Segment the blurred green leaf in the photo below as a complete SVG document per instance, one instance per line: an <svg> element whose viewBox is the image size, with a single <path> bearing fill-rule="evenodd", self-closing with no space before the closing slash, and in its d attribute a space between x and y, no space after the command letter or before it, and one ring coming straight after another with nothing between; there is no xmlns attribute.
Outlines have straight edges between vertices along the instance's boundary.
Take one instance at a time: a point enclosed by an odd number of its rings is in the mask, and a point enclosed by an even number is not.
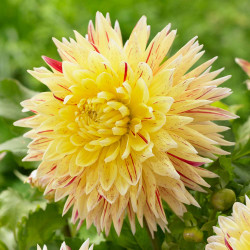
<svg viewBox="0 0 250 250"><path fill-rule="evenodd" d="M213 226L215 226L217 223L217 219L212 219L214 220L209 221L202 225L201 230L202 231L211 231Z"/></svg>
<svg viewBox="0 0 250 250"><path fill-rule="evenodd" d="M100 244L103 241L105 241L103 234L98 235L97 231L94 225L87 229L86 222L85 220L82 225L77 234L77 236L83 240L85 240L89 238L90 242L90 243L94 243L96 245ZM76 226L74 225L71 226L74 227L74 231Z"/></svg>
<svg viewBox="0 0 250 250"><path fill-rule="evenodd" d="M1 144L0 145L0 152L8 151L13 153L14 155L18 156L22 156L26 154L27 152L27 146L31 139L25 138L22 136L20 136L7 141Z"/></svg>
<svg viewBox="0 0 250 250"><path fill-rule="evenodd" d="M39 208L35 211L31 212L27 217L23 217L21 222L18 225L17 230L18 230L17 234L17 238L18 246L20 250L24 250L28 249L32 246L35 246L36 244L43 245L47 241L54 235L56 230L61 229L66 225L67 221L61 214L58 210L57 204L48 204L45 210Z"/></svg>
<svg viewBox="0 0 250 250"><path fill-rule="evenodd" d="M0 227L4 226L14 231L16 226L23 216L27 216L30 211L33 211L37 209L37 207L45 208L46 204L47 203L43 200L28 200L27 198L23 197L13 189L9 188L1 193L0 196Z"/></svg>
<svg viewBox="0 0 250 250"><path fill-rule="evenodd" d="M6 250L15 249L16 247L16 243L14 237L14 235L12 231L4 227L1 227L0 230L0 249L2 250Z"/></svg>
<svg viewBox="0 0 250 250"><path fill-rule="evenodd" d="M10 79L5 79L1 81L0 82L0 116L1 116L7 119L14 120L14 121L24 117L25 116L21 111L21 107L20 102L22 101L30 98L36 94L37 93L21 85L18 81Z"/></svg>
<svg viewBox="0 0 250 250"><path fill-rule="evenodd" d="M249 155L250 155L250 137L246 142L245 140L243 145L242 143L239 147L234 153L232 157L233 157L233 160L237 160L238 158L243 157ZM246 136L245 138L247 138Z"/></svg>
<svg viewBox="0 0 250 250"><path fill-rule="evenodd" d="M148 250L152 249L152 244L148 234L146 230L145 225L142 229L138 222L136 224L136 232L133 236L128 219L125 219L123 225L120 237L118 237L113 226L111 228L110 233L107 239L120 246L129 249L139 249Z"/></svg>
<svg viewBox="0 0 250 250"><path fill-rule="evenodd" d="M1 130L0 137L0 143L1 143L10 139L14 137L15 137L19 136L23 134L28 130L25 128L17 127L13 125L13 120L6 119L2 117L0 117L0 126Z"/></svg>
<svg viewBox="0 0 250 250"><path fill-rule="evenodd" d="M98 245L94 245L94 250L108 250L112 249L119 250L123 250L127 249L120 246L119 245L114 243L115 242L105 241L107 242L102 242Z"/></svg>
<svg viewBox="0 0 250 250"><path fill-rule="evenodd" d="M237 145L244 145L249 141L250 137L250 116L247 121L240 127L239 128L237 132Z"/></svg>
<svg viewBox="0 0 250 250"><path fill-rule="evenodd" d="M234 164L234 171L235 173L238 178L238 182L243 183L248 183L250 180L250 165L244 165L239 163L235 163L237 164Z"/></svg>
<svg viewBox="0 0 250 250"><path fill-rule="evenodd" d="M30 141L30 139L19 136L21 137L16 137L4 142L5 143L0 144L0 152L11 152L13 155L15 160L18 164L18 165L23 167L27 169L33 169L37 167L39 163L35 162L23 162L22 160L27 153L27 146Z"/></svg>

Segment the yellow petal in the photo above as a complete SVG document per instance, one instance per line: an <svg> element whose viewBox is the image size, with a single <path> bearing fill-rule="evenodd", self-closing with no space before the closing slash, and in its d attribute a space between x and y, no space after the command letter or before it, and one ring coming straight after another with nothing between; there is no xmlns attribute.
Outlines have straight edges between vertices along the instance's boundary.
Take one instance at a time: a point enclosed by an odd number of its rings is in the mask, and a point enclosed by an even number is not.
<svg viewBox="0 0 250 250"><path fill-rule="evenodd" d="M106 191L108 191L110 189L114 182L117 176L117 166L115 161L112 161L112 162L101 164L99 164L99 169L100 181L102 188Z"/></svg>
<svg viewBox="0 0 250 250"><path fill-rule="evenodd" d="M95 163L97 160L100 152L98 151L91 152L91 153L86 150L83 148L81 148L78 153L76 159L76 164L79 166L86 167L91 165Z"/></svg>

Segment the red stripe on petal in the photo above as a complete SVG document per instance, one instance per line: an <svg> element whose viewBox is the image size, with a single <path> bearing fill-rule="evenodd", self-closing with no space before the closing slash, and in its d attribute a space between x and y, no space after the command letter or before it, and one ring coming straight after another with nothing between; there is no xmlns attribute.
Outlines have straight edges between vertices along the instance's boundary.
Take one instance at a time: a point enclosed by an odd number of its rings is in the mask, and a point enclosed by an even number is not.
<svg viewBox="0 0 250 250"><path fill-rule="evenodd" d="M46 56L42 56L43 60L51 67L58 71L58 72L62 73L62 62L55 60Z"/></svg>
<svg viewBox="0 0 250 250"><path fill-rule="evenodd" d="M199 162L189 161L185 159L178 157L177 156L170 153L166 153L182 161L195 167L198 167L204 164L206 163L204 162Z"/></svg>
<svg viewBox="0 0 250 250"><path fill-rule="evenodd" d="M178 174L192 182L195 182L180 172L176 170Z"/></svg>
<svg viewBox="0 0 250 250"><path fill-rule="evenodd" d="M37 158L39 156L43 154L44 153L40 153L38 154L37 154L33 156L29 157L29 159Z"/></svg>
<svg viewBox="0 0 250 250"><path fill-rule="evenodd" d="M69 183L64 186L65 187L69 186L72 182L73 183L77 176L73 177L73 178Z"/></svg>
<svg viewBox="0 0 250 250"><path fill-rule="evenodd" d="M71 93L73 92L67 88L67 87L60 84L57 85L64 89L70 92Z"/></svg>
<svg viewBox="0 0 250 250"><path fill-rule="evenodd" d="M76 221L78 217L78 209L75 214L74 221Z"/></svg>
<svg viewBox="0 0 250 250"><path fill-rule="evenodd" d="M162 214L164 214L164 209L163 209L160 197L160 194L158 189L157 188L155 193L157 198L157 201L161 210Z"/></svg>
<svg viewBox="0 0 250 250"><path fill-rule="evenodd" d="M230 245L226 238L224 238L224 241L226 246L229 250L233 250L233 249Z"/></svg>
<svg viewBox="0 0 250 250"><path fill-rule="evenodd" d="M93 29L94 29L92 21L91 21L88 26L88 38L91 43L95 43L93 36Z"/></svg>
<svg viewBox="0 0 250 250"><path fill-rule="evenodd" d="M41 133L51 132L55 130L43 130L45 131L40 131L36 133L39 134L43 134Z"/></svg>
<svg viewBox="0 0 250 250"><path fill-rule="evenodd" d="M147 59L146 58L146 63L147 63L150 57L154 44L155 43L153 43L149 52Z"/></svg>
<svg viewBox="0 0 250 250"><path fill-rule="evenodd" d="M53 93L54 98L62 102L64 102L64 99L58 97L54 94Z"/></svg>
<svg viewBox="0 0 250 250"><path fill-rule="evenodd" d="M107 32L105 31L107 40L109 43L109 37Z"/></svg>
<svg viewBox="0 0 250 250"><path fill-rule="evenodd" d="M96 51L96 52L100 53L97 47L92 43L91 44L94 48Z"/></svg>
<svg viewBox="0 0 250 250"><path fill-rule="evenodd" d="M142 135L139 133L137 133L138 136L147 144L148 144L148 140Z"/></svg>
<svg viewBox="0 0 250 250"><path fill-rule="evenodd" d="M134 161L133 162L133 158L131 154L130 155L131 161L133 165L134 171L136 178L137 180L137 174Z"/></svg>
<svg viewBox="0 0 250 250"><path fill-rule="evenodd" d="M127 165L129 165L127 161L125 159L125 163L127 170L128 174L129 172L130 180L133 181L132 176L129 170L129 166Z"/></svg>
<svg viewBox="0 0 250 250"><path fill-rule="evenodd" d="M51 173L52 171L56 169L57 165L55 165L52 169L47 172L47 174Z"/></svg>
<svg viewBox="0 0 250 250"><path fill-rule="evenodd" d="M125 61L125 65L124 76L124 83L127 77L127 72L128 66L126 62Z"/></svg>
<svg viewBox="0 0 250 250"><path fill-rule="evenodd" d="M67 205L65 209L65 211L66 209L67 211L72 204L72 200L73 202L74 198L73 196Z"/></svg>

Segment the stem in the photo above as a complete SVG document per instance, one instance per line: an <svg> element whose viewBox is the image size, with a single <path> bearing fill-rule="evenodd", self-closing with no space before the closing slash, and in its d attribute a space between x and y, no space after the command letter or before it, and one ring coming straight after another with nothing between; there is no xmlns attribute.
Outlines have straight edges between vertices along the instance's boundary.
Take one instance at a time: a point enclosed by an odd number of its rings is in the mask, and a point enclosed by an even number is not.
<svg viewBox="0 0 250 250"><path fill-rule="evenodd" d="M68 223L64 226L63 231L65 236L67 237L71 237L72 235L71 236L71 231L69 226Z"/></svg>
<svg viewBox="0 0 250 250"><path fill-rule="evenodd" d="M153 250L159 250L161 249L159 245L159 243L156 237L153 238L148 226L147 222L144 217L144 222L146 229L147 232L151 241L152 247Z"/></svg>
<svg viewBox="0 0 250 250"><path fill-rule="evenodd" d="M212 220L216 218L217 211L214 209L210 215L209 218L209 220Z"/></svg>

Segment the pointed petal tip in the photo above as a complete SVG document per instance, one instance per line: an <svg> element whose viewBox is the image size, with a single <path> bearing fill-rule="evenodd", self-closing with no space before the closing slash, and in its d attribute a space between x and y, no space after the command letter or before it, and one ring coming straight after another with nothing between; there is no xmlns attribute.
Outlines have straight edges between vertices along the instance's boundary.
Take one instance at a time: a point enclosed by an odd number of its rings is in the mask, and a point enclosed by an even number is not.
<svg viewBox="0 0 250 250"><path fill-rule="evenodd" d="M239 64L242 59L239 58L235 58L235 62Z"/></svg>
<svg viewBox="0 0 250 250"><path fill-rule="evenodd" d="M52 68L56 70L61 73L62 73L62 62L55 60L46 56L42 56L42 58L46 63L48 65Z"/></svg>
<svg viewBox="0 0 250 250"><path fill-rule="evenodd" d="M52 37L52 40L56 46L58 43L61 43L59 40L54 37ZM62 41L64 40L65 42L66 37L65 39L63 36Z"/></svg>
<svg viewBox="0 0 250 250"><path fill-rule="evenodd" d="M188 42L193 43L198 39L198 36L193 37L190 41Z"/></svg>

